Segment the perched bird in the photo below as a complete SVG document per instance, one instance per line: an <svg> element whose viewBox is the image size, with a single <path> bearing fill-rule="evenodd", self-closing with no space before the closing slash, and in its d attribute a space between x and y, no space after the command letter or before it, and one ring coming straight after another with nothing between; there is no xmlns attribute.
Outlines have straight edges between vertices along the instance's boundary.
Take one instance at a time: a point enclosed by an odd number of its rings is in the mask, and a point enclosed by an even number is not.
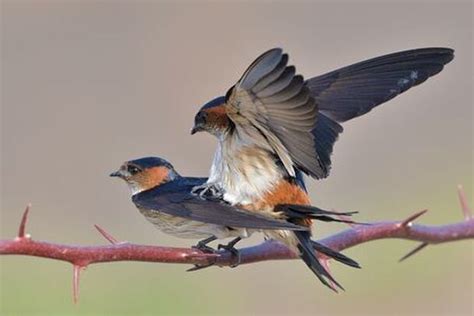
<svg viewBox="0 0 474 316"><path fill-rule="evenodd" d="M355 64L305 81L302 76L297 74L294 66L288 66L288 55L278 48L265 52L252 63L237 83L229 89L225 96L216 98L202 107L197 114L192 132L207 131L219 139L207 183L193 188L192 192L204 196L209 195L220 196L229 203L255 212L272 212L277 204L294 204L309 205L310 201L304 185L303 173L317 179L328 177L331 164L331 156L334 144L342 130L340 123L369 112L373 108L414 86L441 71L444 65L453 60L453 50L446 48L425 48L391 54ZM281 241L301 257L321 281L328 275L317 268L317 259L310 244L310 231L273 230L264 232L270 237ZM301 213L300 218L294 223L311 227L312 218Z"/></svg>
<svg viewBox="0 0 474 316"><path fill-rule="evenodd" d="M280 216L270 216L264 212L260 213L252 212L233 206L221 200L204 200L191 194L191 189L206 182L206 178L183 177L179 175L170 163L164 159L156 157L146 157L126 162L116 171L109 176L122 178L128 185L131 191L133 202L145 218L165 233L182 238L203 238L195 247L205 251L214 251L207 245L210 241L231 237L235 238L228 244L219 246L238 255L234 245L243 238L258 230L268 230L281 229L307 232L308 228L297 224L301 213L309 214L316 219L327 221L342 221L331 216L337 213L325 211L315 207L304 207L288 204L283 204L275 207ZM343 255L314 242L312 246L318 249L322 249L323 253L343 263L357 267L357 263ZM191 269L195 270L200 267Z"/></svg>

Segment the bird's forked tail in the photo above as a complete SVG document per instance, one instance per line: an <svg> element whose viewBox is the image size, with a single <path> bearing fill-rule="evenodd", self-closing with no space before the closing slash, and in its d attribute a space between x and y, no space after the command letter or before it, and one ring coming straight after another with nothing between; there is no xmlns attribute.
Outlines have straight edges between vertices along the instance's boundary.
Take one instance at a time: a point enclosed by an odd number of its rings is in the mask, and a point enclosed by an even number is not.
<svg viewBox="0 0 474 316"><path fill-rule="evenodd" d="M352 267L360 268L359 264L355 261L344 255L330 248L312 240L310 231L287 231L286 238L277 238L291 247L295 251L297 251L299 256L322 283L331 289L337 292L337 288L345 290L332 276L323 265L318 257L318 253ZM343 212L343 213L327 211L312 206L302 205L286 204L278 206L278 210L283 212L287 216L287 220L291 222L298 223L304 220L312 219L324 221L331 221L355 223L350 220L335 218L331 215L344 216L350 216L357 212Z"/></svg>

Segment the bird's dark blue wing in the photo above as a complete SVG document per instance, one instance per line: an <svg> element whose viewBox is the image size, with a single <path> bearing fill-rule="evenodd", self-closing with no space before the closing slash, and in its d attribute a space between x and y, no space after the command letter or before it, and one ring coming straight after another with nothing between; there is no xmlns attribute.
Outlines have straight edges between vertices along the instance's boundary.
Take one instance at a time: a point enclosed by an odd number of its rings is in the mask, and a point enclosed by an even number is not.
<svg viewBox="0 0 474 316"><path fill-rule="evenodd" d="M344 129L337 122L343 122L362 115L368 112L375 107L391 99L412 87L421 83L442 70L444 65L450 62L454 57L452 49L444 48L423 48L395 53L375 58L348 66L308 80L306 84L315 100L319 111L315 127L312 131L315 146L322 170L320 178L328 177L331 165L331 155L333 151L334 144Z"/></svg>
<svg viewBox="0 0 474 316"><path fill-rule="evenodd" d="M153 189L139 193L131 197L137 207L164 213L171 215L207 223L220 225L237 228L263 229L307 230L307 228L284 221L275 219L252 212L241 209L222 202L204 200L189 193L193 187L204 183L201 178L180 178L171 182L162 185Z"/></svg>
<svg viewBox="0 0 474 316"><path fill-rule="evenodd" d="M343 127L339 124L322 113L320 112L318 115L315 128L311 131L314 137L315 148L323 171L322 179L328 176L331 168L331 156L333 151L334 145L338 138L340 133L343 131Z"/></svg>
<svg viewBox="0 0 474 316"><path fill-rule="evenodd" d="M391 99L412 87L421 83L442 70L444 65L450 62L454 57L454 50L447 48L423 48L393 53L364 61L309 79L306 83L318 106L320 112L337 122L343 122L362 115L368 112L375 107Z"/></svg>

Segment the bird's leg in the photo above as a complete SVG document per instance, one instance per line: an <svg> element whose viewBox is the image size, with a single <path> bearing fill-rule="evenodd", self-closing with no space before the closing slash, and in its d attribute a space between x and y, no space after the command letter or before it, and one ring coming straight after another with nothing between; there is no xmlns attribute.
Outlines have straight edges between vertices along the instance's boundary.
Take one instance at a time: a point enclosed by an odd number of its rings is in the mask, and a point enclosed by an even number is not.
<svg viewBox="0 0 474 316"><path fill-rule="evenodd" d="M234 263L231 264L230 267L233 268L237 267L240 264L241 260L240 251L235 248L235 245L243 238L239 237L237 237L231 241L227 244L226 245L220 244L218 245L218 249L224 249L230 252L236 258Z"/></svg>
<svg viewBox="0 0 474 316"><path fill-rule="evenodd" d="M231 241L227 244L226 245L220 244L218 245L218 249L224 249L230 252L231 252L232 255L236 257L236 259L234 263L229 266L233 268L237 267L240 263L241 259L239 250L237 250L234 246L243 238L239 237L237 237ZM211 264L203 265L195 265L191 268L185 271L191 272L207 268L212 266L216 264L214 263L209 263ZM213 240L207 241L212 238L211 237L202 241L204 247L211 248L207 246L205 244L216 239L217 238L211 239ZM194 247L199 247L199 242L198 244L198 245Z"/></svg>
<svg viewBox="0 0 474 316"><path fill-rule="evenodd" d="M213 236L212 236L200 241L194 246L191 247L194 248L206 253L215 253L215 249L209 246L207 246L207 244L217 239L217 237ZM216 263L211 263L209 264L203 265L199 265L195 264L194 266L189 269L185 271L190 272L200 270L214 265Z"/></svg>
<svg viewBox="0 0 474 316"><path fill-rule="evenodd" d="M197 186L193 187L191 191L192 194L198 196L202 199L207 200L221 200L223 196L223 193L216 183L204 183L204 184Z"/></svg>
<svg viewBox="0 0 474 316"><path fill-rule="evenodd" d="M194 248L206 253L214 253L215 251L216 250L211 247L206 245L209 243L217 239L217 237L213 236L212 236L198 242L195 246L192 246L192 248Z"/></svg>

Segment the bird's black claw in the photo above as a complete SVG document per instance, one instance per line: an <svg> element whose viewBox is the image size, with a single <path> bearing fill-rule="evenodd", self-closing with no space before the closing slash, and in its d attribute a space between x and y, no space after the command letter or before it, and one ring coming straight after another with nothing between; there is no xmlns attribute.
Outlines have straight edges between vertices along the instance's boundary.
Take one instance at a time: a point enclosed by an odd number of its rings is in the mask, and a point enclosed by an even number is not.
<svg viewBox="0 0 474 316"><path fill-rule="evenodd" d="M221 200L223 196L223 192L218 188L218 186L212 183L205 183L205 184L198 186L193 187L191 191L191 194L198 196L202 199L205 200Z"/></svg>
<svg viewBox="0 0 474 316"><path fill-rule="evenodd" d="M217 237L213 236L211 236L207 238L200 241L194 246L192 246L192 248L197 249L205 253L215 253L216 251L215 249L207 245L209 243L217 239ZM208 263L210 264L199 265L195 264L194 266L189 269L185 270L189 272L200 270L214 265L216 263Z"/></svg>
<svg viewBox="0 0 474 316"><path fill-rule="evenodd" d="M209 243L217 239L217 237L213 236L211 236L207 238L200 241L194 246L192 246L192 248L197 249L205 253L215 253L216 251L215 249L207 245Z"/></svg>
<svg viewBox="0 0 474 316"><path fill-rule="evenodd" d="M196 249L197 249L205 253L215 253L216 251L215 249L211 247L206 245L206 244L199 242L198 243L198 244L194 246L190 247Z"/></svg>
<svg viewBox="0 0 474 316"><path fill-rule="evenodd" d="M240 251L233 246L234 245L226 244L228 245L219 244L218 247L219 250L223 249L230 252L235 259L233 263L230 265L228 265L232 268L234 268L241 264L241 256Z"/></svg>

